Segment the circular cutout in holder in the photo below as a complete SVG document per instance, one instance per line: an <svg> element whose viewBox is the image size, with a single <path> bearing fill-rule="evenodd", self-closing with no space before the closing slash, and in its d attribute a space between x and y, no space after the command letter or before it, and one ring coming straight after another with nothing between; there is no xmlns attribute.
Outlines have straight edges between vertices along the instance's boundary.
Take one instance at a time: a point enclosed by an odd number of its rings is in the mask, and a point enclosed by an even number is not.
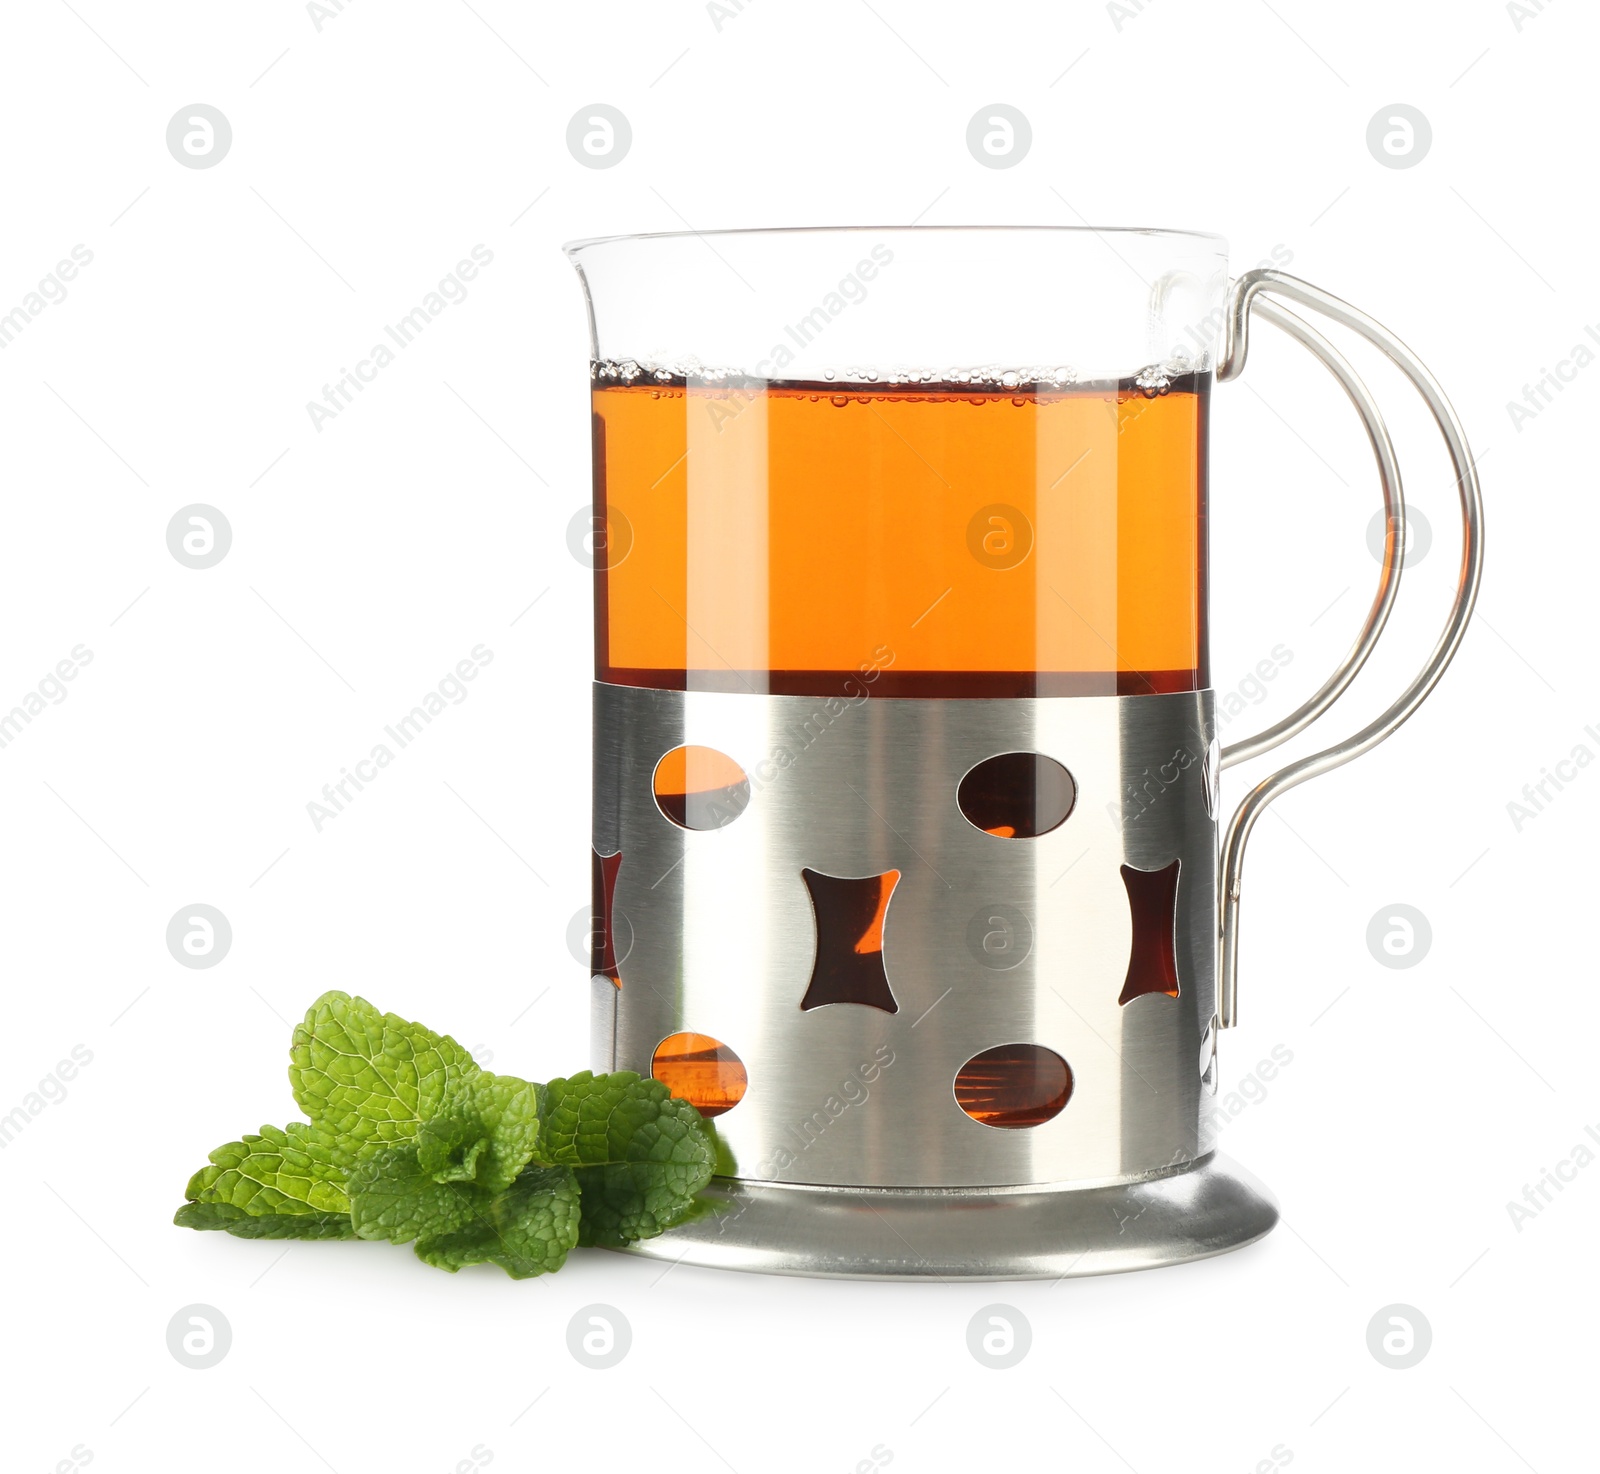
<svg viewBox="0 0 1600 1474"><path fill-rule="evenodd" d="M687 744L670 750L658 761L653 778L653 791L659 809L672 822L682 828L699 831L720 829L741 816L752 795L748 776L735 760L714 748Z"/></svg>
<svg viewBox="0 0 1600 1474"><path fill-rule="evenodd" d="M987 1126L1012 1129L1038 1126L1053 1118L1065 1107L1073 1089L1073 1075L1066 1061L1054 1051L1035 1044L1016 1043L997 1046L972 1057L960 1069L953 1084L956 1101L967 1115Z"/></svg>
<svg viewBox="0 0 1600 1474"><path fill-rule="evenodd" d="M749 1084L745 1066L734 1051L713 1037L693 1032L679 1032L662 1039L652 1055L651 1072L653 1078L667 1085L672 1095L693 1105L703 1116L714 1117L729 1111L741 1101Z"/></svg>
<svg viewBox="0 0 1600 1474"><path fill-rule="evenodd" d="M1060 826L1073 811L1077 794L1076 783L1069 771L1055 759L1034 752L1009 752L986 759L969 770L958 785L957 802L965 818L977 828L995 837L1020 839L1038 837Z"/></svg>

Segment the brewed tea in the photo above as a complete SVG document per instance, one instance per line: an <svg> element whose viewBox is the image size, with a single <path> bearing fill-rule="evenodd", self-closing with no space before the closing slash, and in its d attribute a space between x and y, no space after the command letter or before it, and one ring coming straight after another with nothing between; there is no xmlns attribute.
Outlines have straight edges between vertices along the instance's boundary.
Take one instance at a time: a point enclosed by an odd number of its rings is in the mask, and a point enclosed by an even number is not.
<svg viewBox="0 0 1600 1474"><path fill-rule="evenodd" d="M1206 443L1209 375L1065 386L993 374L968 382L812 383L687 379L625 365L596 365L594 392L596 510L605 531L597 569L597 678L606 682L691 690L833 695L860 681L878 696L1001 697L1190 691L1205 686Z"/></svg>

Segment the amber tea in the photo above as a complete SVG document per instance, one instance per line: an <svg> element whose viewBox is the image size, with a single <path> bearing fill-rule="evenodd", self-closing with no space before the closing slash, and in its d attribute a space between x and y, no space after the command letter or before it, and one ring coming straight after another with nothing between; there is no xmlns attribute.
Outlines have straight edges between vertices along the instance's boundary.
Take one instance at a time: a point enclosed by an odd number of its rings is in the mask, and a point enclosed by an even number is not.
<svg viewBox="0 0 1600 1474"><path fill-rule="evenodd" d="M999 373L927 382L770 382L672 376L628 365L596 364L594 376L596 511L606 529L597 574L597 679L673 689L829 695L866 671L876 695L947 697L1125 694L1198 690L1206 684L1206 445L1209 376L1148 374L1123 382L1076 386Z"/></svg>

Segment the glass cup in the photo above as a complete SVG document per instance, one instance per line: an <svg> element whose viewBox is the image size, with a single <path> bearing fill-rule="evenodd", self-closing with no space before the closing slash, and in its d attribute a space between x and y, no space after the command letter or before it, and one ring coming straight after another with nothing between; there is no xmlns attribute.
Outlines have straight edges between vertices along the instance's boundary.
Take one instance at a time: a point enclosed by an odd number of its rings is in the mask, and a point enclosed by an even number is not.
<svg viewBox="0 0 1600 1474"><path fill-rule="evenodd" d="M1063 1233L1078 1235L1078 1272L1185 1258L1259 1237L1275 1216L1264 1190L1216 1155L1210 1123L1217 1031L1233 1022L1241 859L1252 824L1277 793L1366 751L1406 719L1444 671L1469 617L1482 563L1477 481L1459 424L1429 373L1388 330L1321 290L1272 270L1230 279L1221 238L1170 230L932 228L743 231L619 237L571 244L591 317L595 559L595 1066L652 1073L716 1120L731 1159L723 1213L660 1250L706 1262L830 1273L1058 1273ZM1268 731L1221 749L1209 685L1207 462L1212 385L1243 370L1252 318L1279 326L1321 358L1363 419L1390 524L1378 586L1355 645L1315 695ZM1335 347L1272 296L1314 309L1374 343L1406 371L1433 411L1456 467L1465 528L1462 578L1450 619L1421 674L1374 724L1258 785L1218 838L1219 771L1288 740L1332 706L1367 659L1389 616L1403 567L1404 500L1392 446L1372 396ZM1148 1215L1137 1248L1096 1238L1108 1194ZM927 1254L912 1264L894 1236L915 1229ZM875 1213L839 1217L840 1191ZM949 1219L952 1192L978 1216Z"/></svg>
<svg viewBox="0 0 1600 1474"><path fill-rule="evenodd" d="M574 247L594 310L595 512L611 554L597 567L597 679L671 689L828 694L867 674L877 694L1010 697L1194 690L1206 685L1206 453L1211 345L1221 321L1227 262L1220 239L1167 232L1132 232L1115 247L1128 264L1107 272L1104 244L1086 231L793 231L631 238Z"/></svg>

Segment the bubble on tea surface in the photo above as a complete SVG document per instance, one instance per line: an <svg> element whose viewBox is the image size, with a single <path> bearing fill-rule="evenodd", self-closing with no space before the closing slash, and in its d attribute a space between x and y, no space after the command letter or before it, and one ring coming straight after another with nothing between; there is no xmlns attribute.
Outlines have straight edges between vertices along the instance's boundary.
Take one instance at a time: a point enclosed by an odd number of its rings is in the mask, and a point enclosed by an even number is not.
<svg viewBox="0 0 1600 1474"><path fill-rule="evenodd" d="M1154 398L1169 393L1173 379L1165 367L1153 365L1142 369L1134 382L1147 398Z"/></svg>
<svg viewBox="0 0 1600 1474"><path fill-rule="evenodd" d="M1062 364L1008 366L992 364L931 367L916 365L830 365L795 380L771 380L740 368L709 367L683 359L662 363L622 359L602 359L591 363L591 379L598 384L627 386L649 378L662 383L692 381L696 386L739 383L790 382L798 385L843 383L898 388L1010 390L1015 389L1060 389L1083 385L1111 384L1119 381L1109 377L1098 380L1087 379L1075 366Z"/></svg>
<svg viewBox="0 0 1600 1474"><path fill-rule="evenodd" d="M974 402L986 402L989 396L1059 392L1077 388L1110 391L1129 384L1153 395L1167 392L1178 377L1194 371L1197 365L1177 350L1165 363L1148 366L1135 377L1088 376L1071 364L1002 365L831 364L790 380L754 373L742 367L707 366L691 358L660 361L629 358L608 358L591 361L591 380L598 388L656 385L680 389L762 389L774 384L796 389L876 388L902 396L907 390L924 389L935 395L971 390ZM813 393L815 403L831 396Z"/></svg>

